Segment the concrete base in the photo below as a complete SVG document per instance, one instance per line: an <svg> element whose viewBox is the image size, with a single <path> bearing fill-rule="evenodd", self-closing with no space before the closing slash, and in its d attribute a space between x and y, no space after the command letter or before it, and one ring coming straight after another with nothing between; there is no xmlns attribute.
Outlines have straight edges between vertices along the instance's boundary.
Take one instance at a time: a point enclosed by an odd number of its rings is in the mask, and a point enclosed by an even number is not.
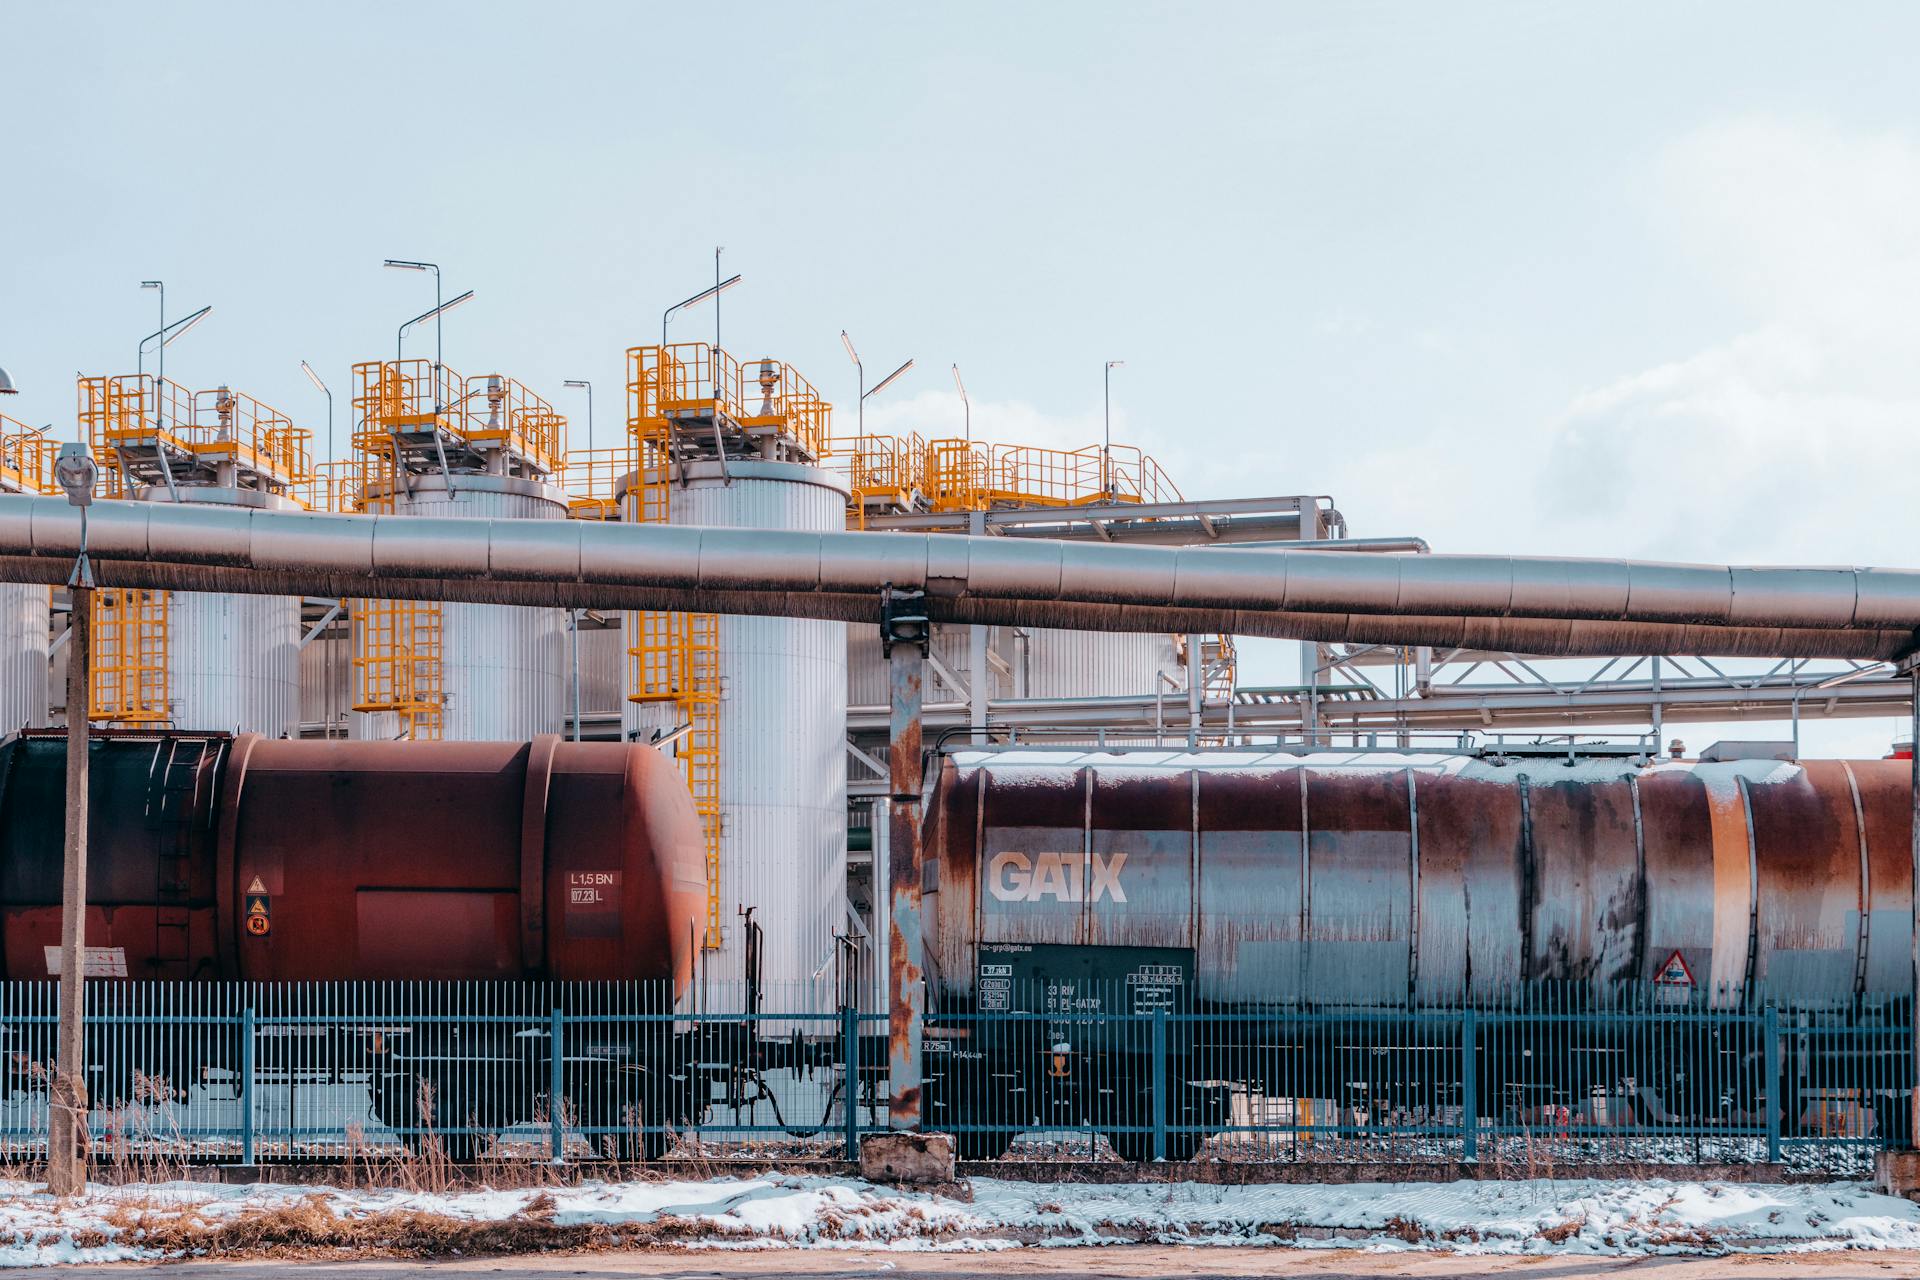
<svg viewBox="0 0 1920 1280"><path fill-rule="evenodd" d="M1875 1164L1875 1186L1887 1194L1910 1199L1920 1199L1920 1150L1887 1150L1877 1153Z"/></svg>
<svg viewBox="0 0 1920 1280"><path fill-rule="evenodd" d="M952 1140L948 1135L912 1132L867 1135L860 1142L860 1174L866 1180L894 1185L924 1188L949 1186L955 1182L955 1159Z"/></svg>

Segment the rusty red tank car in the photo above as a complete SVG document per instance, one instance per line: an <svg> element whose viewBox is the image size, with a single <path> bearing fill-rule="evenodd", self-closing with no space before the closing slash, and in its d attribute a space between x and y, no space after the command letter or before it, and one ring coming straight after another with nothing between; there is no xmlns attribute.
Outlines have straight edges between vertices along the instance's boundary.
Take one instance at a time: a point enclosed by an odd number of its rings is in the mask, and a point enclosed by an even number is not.
<svg viewBox="0 0 1920 1280"><path fill-rule="evenodd" d="M213 735L110 733L93 742L87 940L103 970L135 978L286 980L415 979L675 979L677 989L689 976L705 901L703 843L686 786L674 765L651 747L542 738L520 743L295 741ZM46 977L59 943L65 737L27 734L0 745L0 952L8 978Z"/></svg>

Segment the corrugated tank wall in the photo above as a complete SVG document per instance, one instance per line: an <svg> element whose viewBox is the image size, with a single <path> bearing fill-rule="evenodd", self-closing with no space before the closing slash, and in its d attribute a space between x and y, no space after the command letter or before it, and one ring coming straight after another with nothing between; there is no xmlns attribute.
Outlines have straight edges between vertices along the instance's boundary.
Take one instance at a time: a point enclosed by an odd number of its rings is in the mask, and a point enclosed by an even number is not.
<svg viewBox="0 0 1920 1280"><path fill-rule="evenodd" d="M888 668L880 646L877 602L874 622L848 626L848 703L852 706L884 706L889 702ZM930 649L932 656L947 667L963 685L968 677L970 658L969 628L934 624ZM936 671L928 670L923 691L925 702L934 703L964 700L962 692L952 689ZM989 667L989 698L1013 697L1011 684ZM991 648L997 635L1007 628L987 628Z"/></svg>
<svg viewBox="0 0 1920 1280"><path fill-rule="evenodd" d="M1032 628L985 627L989 649L1007 665L1004 672L989 663L987 696L991 699L1019 697L1064 698L1152 694L1162 671L1184 686L1184 669L1178 662L1172 637L1162 634L1083 632ZM887 700L887 668L881 654L877 622L871 626L849 626L849 705L868 707L883 706ZM970 628L935 625L931 652L964 686L970 670ZM925 698L930 703L958 701L963 699L936 671L928 671Z"/></svg>
<svg viewBox="0 0 1920 1280"><path fill-rule="evenodd" d="M563 688L568 667L565 611L556 609L444 602L440 608L441 686L445 696L442 739L474 741L521 740L560 730L563 713ZM442 477L415 477L413 492L397 496L396 513L426 517L565 519L565 500L558 490L528 481L487 475L455 475L450 494ZM383 712L353 714L350 735L356 738L394 738L400 733L395 714Z"/></svg>
<svg viewBox="0 0 1920 1280"><path fill-rule="evenodd" d="M741 908L751 906L764 933L763 976L783 997L802 998L797 982L816 1000L831 1000L837 939L846 933L845 725L847 698L847 627L842 623L800 619L725 616L719 622L721 689L720 731L722 840L720 886L724 952L738 956ZM670 505L675 524L835 532L844 527L845 490L837 478L816 468L787 463L731 462L724 480L716 463L693 464L686 487L674 487ZM628 702L624 717L629 730L651 726L650 709ZM719 959L714 971L727 973L728 959Z"/></svg>
<svg viewBox="0 0 1920 1280"><path fill-rule="evenodd" d="M49 722L50 589L45 586L22 584L0 584L0 735L25 728L46 726Z"/></svg>
<svg viewBox="0 0 1920 1280"><path fill-rule="evenodd" d="M1184 669L1178 664L1171 636L1149 633L1095 632L1032 629L1025 654L1027 696L1037 698L1095 697L1153 693L1161 671L1184 684Z"/></svg>
<svg viewBox="0 0 1920 1280"><path fill-rule="evenodd" d="M259 733L271 737L297 735L300 699L299 661L300 601L292 597L175 592L168 601L170 693L173 727L185 730Z"/></svg>
<svg viewBox="0 0 1920 1280"><path fill-rule="evenodd" d="M271 737L292 736L298 732L300 677L298 654L300 603L298 598L216 593L172 592L167 601L167 657L170 724L184 731L252 732ZM291 500L233 486L180 487L177 500L158 489L142 491L143 500L250 506L279 510L295 509Z"/></svg>

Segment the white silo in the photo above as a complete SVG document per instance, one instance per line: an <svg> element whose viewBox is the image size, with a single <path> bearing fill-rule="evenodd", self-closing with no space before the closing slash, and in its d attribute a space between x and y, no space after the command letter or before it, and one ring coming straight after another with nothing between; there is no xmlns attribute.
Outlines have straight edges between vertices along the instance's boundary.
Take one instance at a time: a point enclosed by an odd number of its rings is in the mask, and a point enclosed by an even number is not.
<svg viewBox="0 0 1920 1280"><path fill-rule="evenodd" d="M706 961L714 974L732 976L729 960L739 957L742 908L751 907L763 934L763 969L771 1012L795 1008L799 1000L831 1000L840 938L847 934L845 778L846 774L847 628L844 623L804 619L723 616L717 619L720 841L717 898L722 957ZM844 528L847 491L839 476L801 462L703 459L676 470L668 504L672 524L824 532ZM645 740L675 716L672 705L627 702L623 711L623 728ZM638 642L631 629L637 615L629 615L629 648ZM690 734L674 744L684 751Z"/></svg>
<svg viewBox="0 0 1920 1280"><path fill-rule="evenodd" d="M110 723L165 726L183 730L290 736L298 732L300 605L298 598L249 594L99 591L92 630L95 673L95 719ZM81 379L81 417L102 470L107 497L129 500L280 510L300 509L292 494L310 475L309 433L267 405L224 386L197 394L147 376Z"/></svg>
<svg viewBox="0 0 1920 1280"><path fill-rule="evenodd" d="M356 365L356 450L360 463L354 502L362 510L429 518L566 519L568 496L553 483L565 420L522 384L496 374L462 378L425 360ZM352 738L441 738L449 740L521 740L560 730L566 661L566 614L559 609L434 602L353 601L354 711L348 730Z"/></svg>
<svg viewBox="0 0 1920 1280"><path fill-rule="evenodd" d="M0 584L0 736L49 723L50 590L45 585L5 583ZM58 444L23 424L0 414L0 492L18 494L54 493L51 468Z"/></svg>

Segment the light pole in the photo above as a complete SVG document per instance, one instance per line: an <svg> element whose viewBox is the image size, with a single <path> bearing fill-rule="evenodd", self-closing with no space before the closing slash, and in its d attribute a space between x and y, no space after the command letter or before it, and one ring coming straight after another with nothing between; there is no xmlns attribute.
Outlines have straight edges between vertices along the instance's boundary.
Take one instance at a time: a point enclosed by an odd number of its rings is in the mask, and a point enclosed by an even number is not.
<svg viewBox="0 0 1920 1280"><path fill-rule="evenodd" d="M1113 497L1110 451L1110 387L1112 370L1125 364L1125 360L1107 360L1103 372L1103 439L1102 462L1102 492L1110 501Z"/></svg>
<svg viewBox="0 0 1920 1280"><path fill-rule="evenodd" d="M71 601L68 646L66 807L58 1000L59 1018L56 1070L49 1096L48 1192L56 1196L73 1196L85 1191L86 1094L83 1036L84 928L89 821L89 793L90 631L94 582L88 557L87 516L98 471L84 442L63 443L55 465L55 478L80 516L79 552L68 583Z"/></svg>
<svg viewBox="0 0 1920 1280"><path fill-rule="evenodd" d="M569 612L571 656L572 711L573 741L581 741L581 718L582 712L581 673L579 651L579 633L581 610L572 607ZM587 459L589 492L591 490L593 437L593 388L590 380L565 380L564 386L585 389L587 397Z"/></svg>
<svg viewBox="0 0 1920 1280"><path fill-rule="evenodd" d="M334 440L334 422L333 399L331 391L307 361L303 360L300 363L303 371L310 381L325 395L327 402L327 442L326 461L333 462Z"/></svg>
<svg viewBox="0 0 1920 1280"><path fill-rule="evenodd" d="M864 404L866 399L882 390L914 365L914 359L910 358L882 379L870 390L864 386L864 366L847 331L843 329L840 335L847 353L856 367L859 383L859 393L857 405L858 435L864 439Z"/></svg>
<svg viewBox="0 0 1920 1280"><path fill-rule="evenodd" d="M432 271L435 281L436 311L428 315L436 314L442 302L442 282L441 269L438 264L421 261L388 259L383 261L383 266L390 269L401 269L415 271ZM443 337L440 326L436 322L436 351L435 362L437 367L443 360Z"/></svg>
<svg viewBox="0 0 1920 1280"><path fill-rule="evenodd" d="M670 318L677 312L711 298L716 300L716 310L718 306L718 295L742 282L742 275L736 274L728 278L704 289L698 293L669 307L663 312L661 346L665 346L667 342L667 329ZM716 338L719 333L716 326Z"/></svg>
<svg viewBox="0 0 1920 1280"><path fill-rule="evenodd" d="M4 367L0 367L0 395L9 395L18 394L17 387Z"/></svg>
<svg viewBox="0 0 1920 1280"><path fill-rule="evenodd" d="M149 344L157 343L158 371L156 377L155 422L164 427L165 398L162 392L165 383L164 372L164 355L165 349L200 323L213 309L211 305L203 307L187 316L170 324L165 321L164 284L159 281L142 282L142 288L152 287L159 290L161 298L161 325L156 331L142 339L137 350L137 372L144 374L144 354Z"/></svg>
<svg viewBox="0 0 1920 1280"><path fill-rule="evenodd" d="M435 307L410 319L399 326L396 336L396 366L401 359L405 333L412 327L429 319L436 320L436 346L438 351L441 318L447 313L472 300L475 295L474 291L470 290L444 303L436 303ZM436 415L445 407L442 391L442 365L437 355L434 367L434 394Z"/></svg>
<svg viewBox="0 0 1920 1280"><path fill-rule="evenodd" d="M167 327L166 316L164 280L145 280L139 285L143 289L154 289L158 291L159 305L159 332L164 333ZM158 355L159 367L157 381L164 382L164 342ZM144 339L137 357L137 372L144 373L143 363L145 341Z"/></svg>
<svg viewBox="0 0 1920 1280"><path fill-rule="evenodd" d="M714 373L715 386L718 387L718 372L717 365L718 353L721 348L721 307L720 298L721 288L720 261L724 246L716 246L714 253L714 269L715 337L713 346L716 365Z"/></svg>
<svg viewBox="0 0 1920 1280"><path fill-rule="evenodd" d="M566 380L563 384L567 387L582 388L586 391L587 399L587 451L590 456L593 449L593 388L590 380Z"/></svg>
<svg viewBox="0 0 1920 1280"><path fill-rule="evenodd" d="M955 362L952 366L953 379L961 399L962 397L965 422L965 439L970 448L971 442L970 411L970 400L959 370Z"/></svg>

